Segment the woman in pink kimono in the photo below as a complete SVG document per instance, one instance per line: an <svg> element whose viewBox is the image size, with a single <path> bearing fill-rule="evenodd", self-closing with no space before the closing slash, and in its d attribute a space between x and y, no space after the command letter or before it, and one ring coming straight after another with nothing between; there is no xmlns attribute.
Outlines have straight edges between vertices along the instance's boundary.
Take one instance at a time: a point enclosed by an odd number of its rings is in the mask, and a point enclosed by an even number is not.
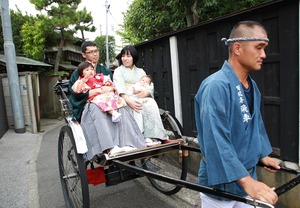
<svg viewBox="0 0 300 208"><path fill-rule="evenodd" d="M117 57L121 66L117 67L114 72L113 81L115 85L120 96L125 99L127 105L131 110L133 116L137 122L141 131L146 139L146 144L150 147L153 143L160 143L160 140L165 140L169 138L165 130L160 117L159 109L155 100L153 99L154 89L153 82L148 90L144 90L139 93L139 98L147 98L147 102L142 102L131 94L129 92L129 88L134 84L139 82L142 77L146 75L145 71L141 68L136 67L135 64L138 59L138 54L136 50L133 46L125 46Z"/></svg>

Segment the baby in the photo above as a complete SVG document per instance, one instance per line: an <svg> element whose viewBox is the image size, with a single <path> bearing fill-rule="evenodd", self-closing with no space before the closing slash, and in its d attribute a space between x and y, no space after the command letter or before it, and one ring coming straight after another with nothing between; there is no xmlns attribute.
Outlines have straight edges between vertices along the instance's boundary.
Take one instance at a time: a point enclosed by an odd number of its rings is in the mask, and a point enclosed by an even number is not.
<svg viewBox="0 0 300 208"><path fill-rule="evenodd" d="M133 96L137 98L139 98L139 93L144 90L151 91L149 90L153 87L151 85L152 81L152 77L149 75L144 75L140 80L140 81L134 84L129 87L127 92L128 94Z"/></svg>

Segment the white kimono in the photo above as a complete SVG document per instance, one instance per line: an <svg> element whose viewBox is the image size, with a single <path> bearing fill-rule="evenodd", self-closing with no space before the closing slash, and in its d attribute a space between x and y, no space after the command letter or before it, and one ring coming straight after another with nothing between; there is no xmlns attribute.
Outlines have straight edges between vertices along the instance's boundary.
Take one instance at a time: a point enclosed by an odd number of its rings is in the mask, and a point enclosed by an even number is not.
<svg viewBox="0 0 300 208"><path fill-rule="evenodd" d="M145 97L146 101L142 103L142 111L138 112L131 110L133 116L137 122L140 128L141 132L143 132L145 138L149 137L150 138L157 138L163 140L167 139L168 137L162 123L160 116L159 109L156 102L153 98L154 89L153 84L149 91L151 96L152 97L146 98ZM139 82L142 77L146 74L144 70L135 66L133 69L127 68L123 64L114 71L113 81L116 87L119 94L126 94L129 96L133 96L128 93L128 88L134 84Z"/></svg>

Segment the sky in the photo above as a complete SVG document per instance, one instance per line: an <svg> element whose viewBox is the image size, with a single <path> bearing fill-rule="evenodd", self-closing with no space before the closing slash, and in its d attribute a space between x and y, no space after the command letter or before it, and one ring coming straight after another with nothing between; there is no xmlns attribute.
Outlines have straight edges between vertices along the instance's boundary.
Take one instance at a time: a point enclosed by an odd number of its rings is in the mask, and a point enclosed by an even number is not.
<svg viewBox="0 0 300 208"><path fill-rule="evenodd" d="M94 25L97 29L94 33L85 32L85 38L90 40L94 40L98 36L102 35L106 35L106 28L108 28L108 35L115 36L116 41L117 45L121 45L121 37L117 36L115 32L120 29L119 24L123 24L123 16L122 12L126 12L132 0L83 0L79 7L80 8L86 7L87 11L91 12L94 21ZM9 0L9 5L10 9L16 10L16 6L21 10L24 15L26 11L29 14L34 15L40 13L35 8L33 4L31 4L29 0ZM105 3L107 2L109 6L110 4L109 11L106 16L106 10ZM106 27L106 17L107 16L108 23ZM77 37L80 37L79 32Z"/></svg>

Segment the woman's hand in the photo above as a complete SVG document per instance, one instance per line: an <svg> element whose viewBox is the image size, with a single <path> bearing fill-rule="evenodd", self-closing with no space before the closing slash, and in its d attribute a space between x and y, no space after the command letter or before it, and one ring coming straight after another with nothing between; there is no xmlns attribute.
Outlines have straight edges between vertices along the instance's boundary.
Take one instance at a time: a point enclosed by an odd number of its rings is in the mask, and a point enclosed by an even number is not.
<svg viewBox="0 0 300 208"><path fill-rule="evenodd" d="M120 95L126 102L129 107L133 110L139 113L140 110L142 110L142 102L138 99L130 97L126 94L122 94L124 93L120 94Z"/></svg>
<svg viewBox="0 0 300 208"><path fill-rule="evenodd" d="M126 97L125 102L126 100L127 105L133 110L137 112L140 112L138 111L142 110L142 104L140 100L134 98Z"/></svg>

